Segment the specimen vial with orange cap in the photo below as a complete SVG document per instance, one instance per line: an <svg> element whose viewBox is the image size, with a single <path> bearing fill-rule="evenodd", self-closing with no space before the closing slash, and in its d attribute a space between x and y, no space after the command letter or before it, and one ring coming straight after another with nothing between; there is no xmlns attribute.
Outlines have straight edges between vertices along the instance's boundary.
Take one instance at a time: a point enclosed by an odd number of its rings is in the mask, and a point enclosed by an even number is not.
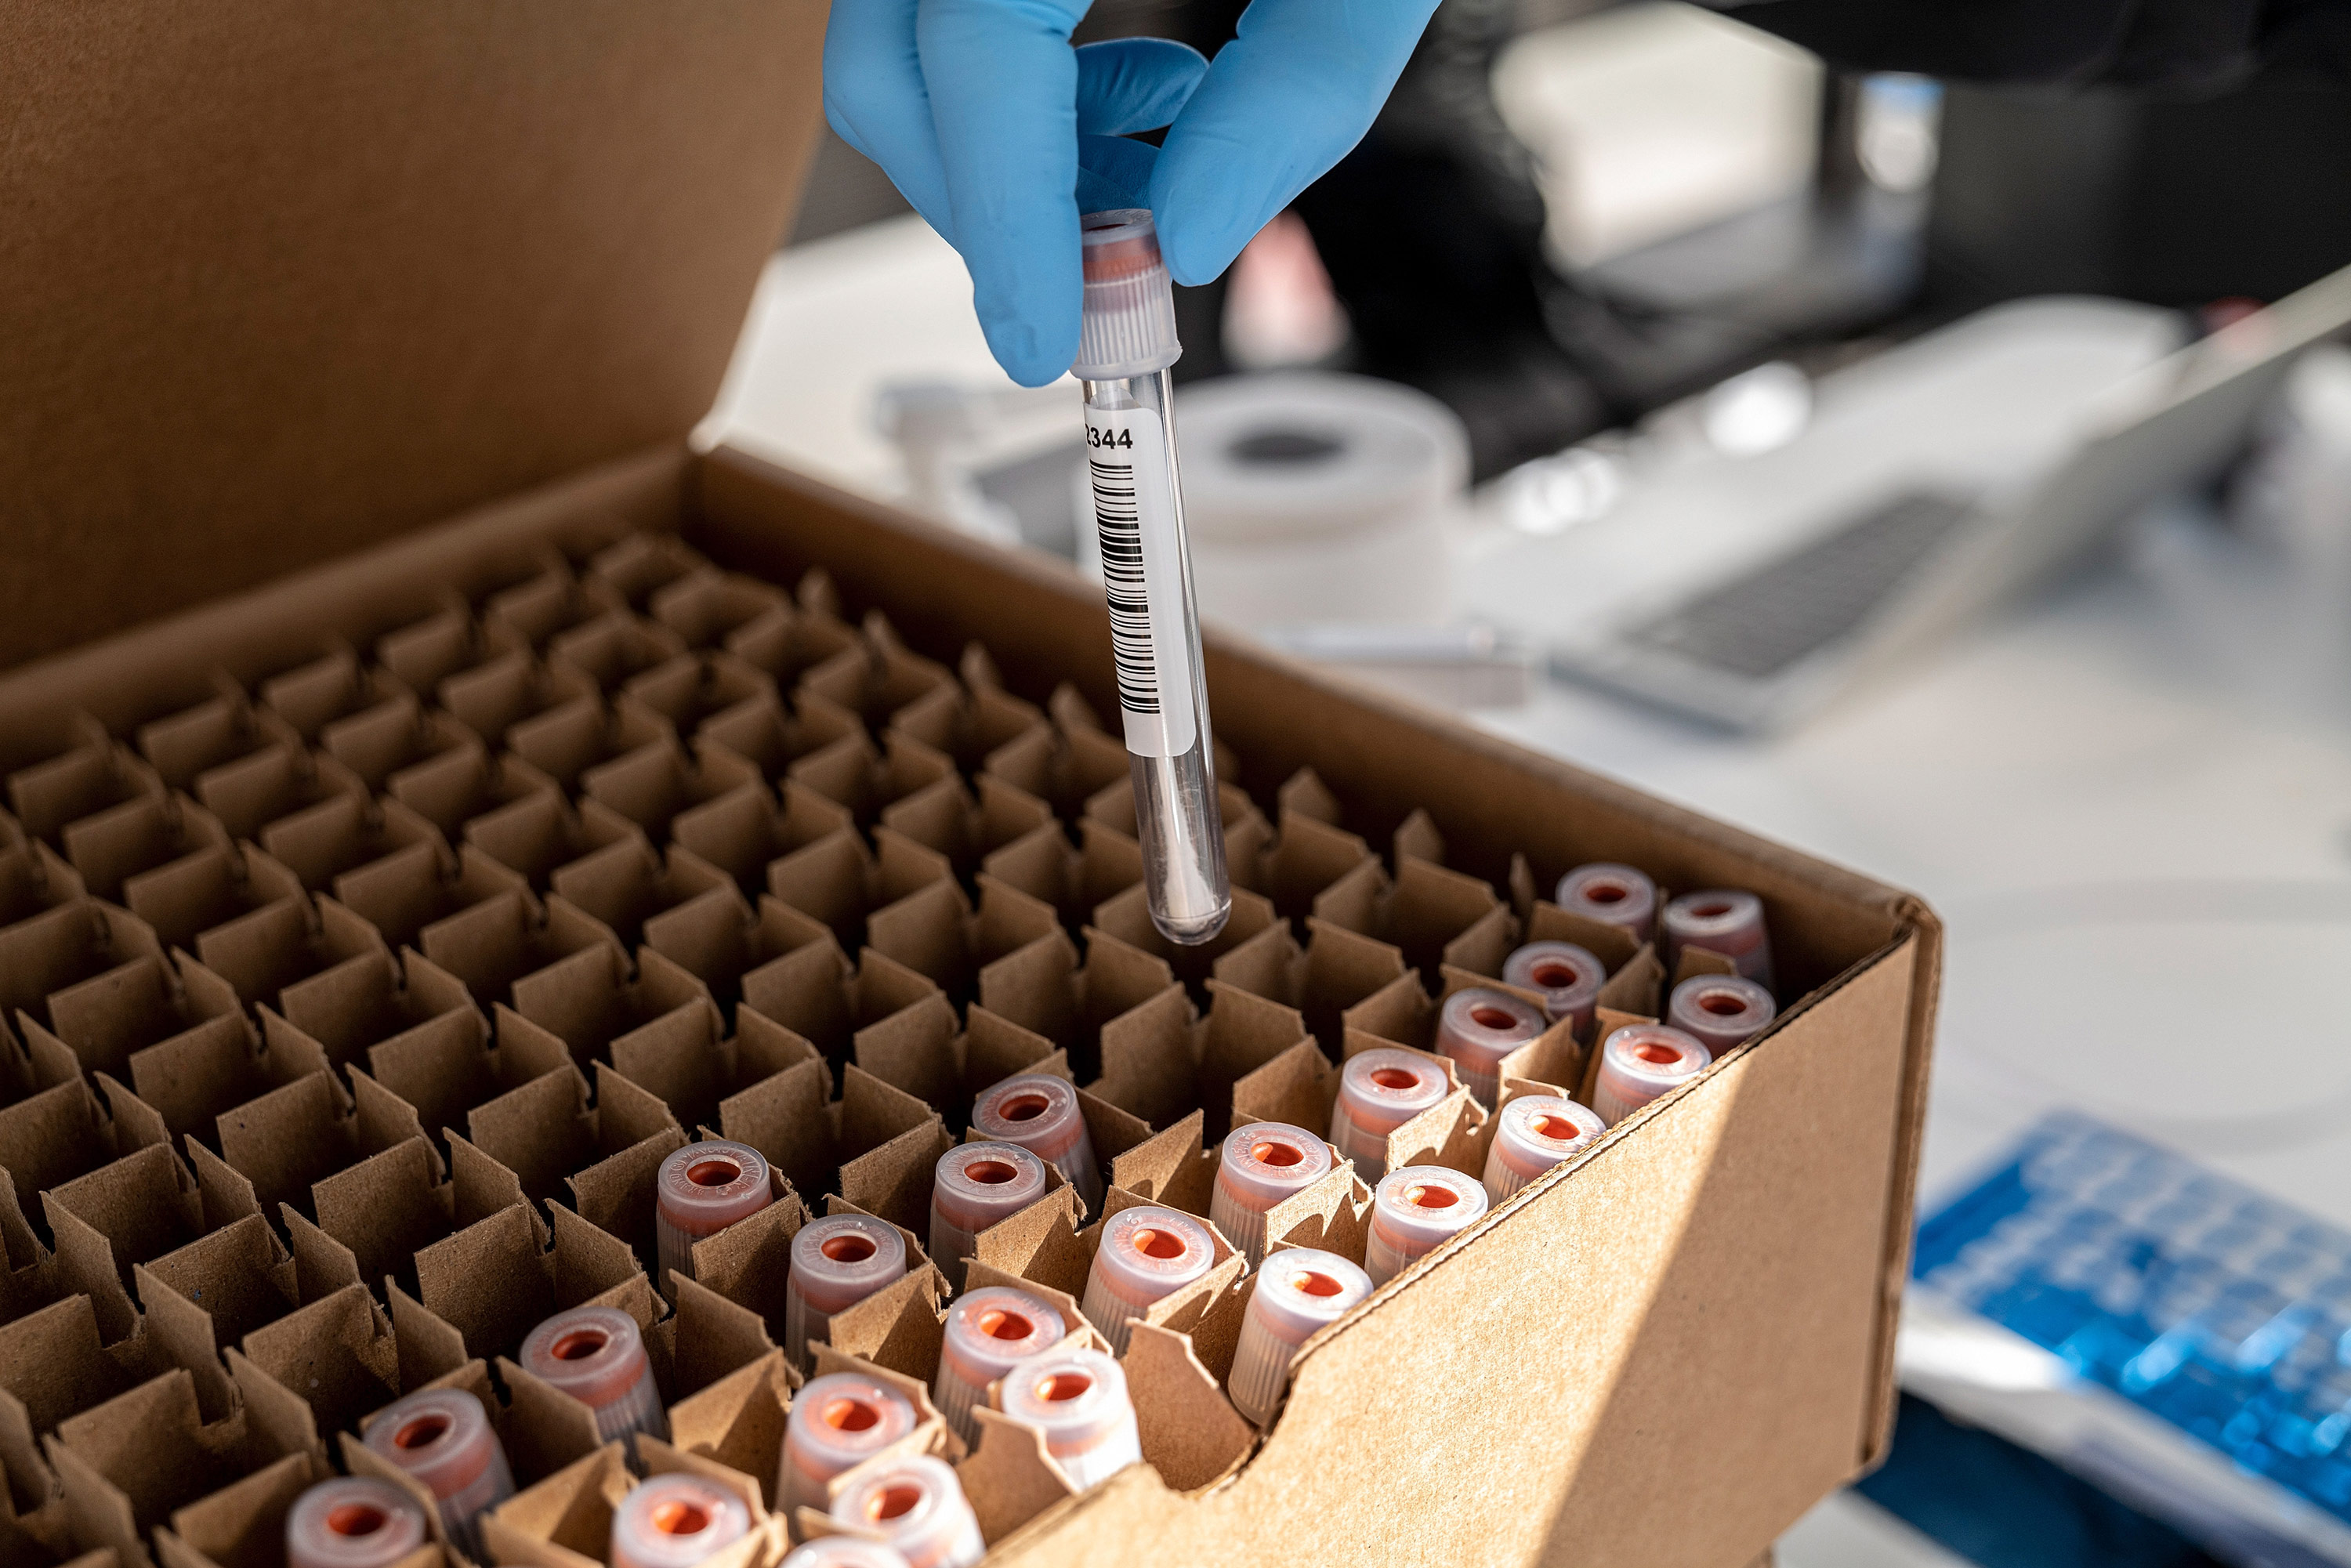
<svg viewBox="0 0 2351 1568"><path fill-rule="evenodd" d="M1714 953L1731 960L1739 976L1770 987L1772 981L1771 954L1761 900L1754 894L1737 890L1711 890L1684 894L1667 903L1661 920L1662 956L1669 977L1677 972L1682 949L1696 948Z"/></svg>
<svg viewBox="0 0 2351 1568"><path fill-rule="evenodd" d="M960 1297L948 1308L939 1364L933 1385L933 1399L950 1425L967 1444L977 1445L980 1429L971 1411L985 1401L986 1389L1018 1364L1052 1349L1067 1336L1069 1327L1056 1310L1037 1295L1010 1287L985 1287Z"/></svg>
<svg viewBox="0 0 2351 1568"><path fill-rule="evenodd" d="M1598 1113L1564 1096L1529 1094L1512 1100L1500 1110L1482 1182L1492 1204L1499 1204L1553 1166L1586 1148L1607 1129Z"/></svg>
<svg viewBox="0 0 2351 1568"><path fill-rule="evenodd" d="M319 1482L302 1492L286 1516L286 1559L289 1568L384 1568L429 1543L425 1512L412 1496L384 1480L350 1476Z"/></svg>
<svg viewBox="0 0 2351 1568"><path fill-rule="evenodd" d="M829 1319L905 1276L909 1266L905 1240L894 1226L869 1215L844 1213L809 1222L793 1238L785 1290L785 1351L804 1372L812 1364L811 1343L829 1343Z"/></svg>
<svg viewBox="0 0 2351 1568"><path fill-rule="evenodd" d="M1338 1254L1310 1249L1282 1249L1269 1256L1262 1267L1238 1337L1228 1388L1232 1402L1244 1416L1261 1428L1270 1422L1288 1385L1290 1364L1303 1342L1364 1300L1374 1287L1365 1270Z"/></svg>
<svg viewBox="0 0 2351 1568"><path fill-rule="evenodd" d="M692 1568L744 1537L752 1526L747 1507L737 1494L701 1476L674 1472L654 1476L632 1488L612 1513L609 1556L611 1568Z"/></svg>
<svg viewBox="0 0 2351 1568"><path fill-rule="evenodd" d="M912 1433L917 1422L915 1408L904 1395L878 1379L853 1372L820 1376L806 1384L791 1400L774 1493L786 1511L804 1506L823 1511L830 1504L829 1482Z"/></svg>
<svg viewBox="0 0 2351 1568"><path fill-rule="evenodd" d="M1083 1314L1116 1353L1123 1355L1129 1342L1131 1323L1155 1303L1206 1274L1216 1260L1208 1228L1189 1214L1155 1205L1140 1205L1121 1210L1103 1222L1081 1305Z"/></svg>
<svg viewBox="0 0 2351 1568"><path fill-rule="evenodd" d="M1333 1164L1325 1141L1302 1128L1280 1123L1259 1122L1238 1126L1223 1141L1210 1207L1210 1222L1255 1266L1264 1256L1266 1215L1270 1208L1326 1176Z"/></svg>
<svg viewBox="0 0 2351 1568"><path fill-rule="evenodd" d="M638 1325L627 1312L610 1306L582 1306L554 1314L536 1326L524 1340L520 1363L526 1371L586 1404L594 1412L600 1440L624 1442L633 1461L636 1436L642 1432L666 1440L668 1428Z"/></svg>
<svg viewBox="0 0 2351 1568"><path fill-rule="evenodd" d="M794 1550L784 1558L779 1568L907 1568L906 1559L893 1547L859 1537L840 1535L817 1538Z"/></svg>
<svg viewBox="0 0 2351 1568"><path fill-rule="evenodd" d="M1060 1170L1066 1181L1077 1190L1089 1213L1098 1213L1104 1195L1102 1176L1074 1085L1051 1074L1029 1073L1005 1079L983 1091L975 1103L971 1125L987 1140L1018 1145Z"/></svg>
<svg viewBox="0 0 2351 1568"><path fill-rule="evenodd" d="M1353 1164L1357 1176L1374 1184L1385 1171L1388 1134L1418 1114L1440 1103L1451 1091L1444 1071L1427 1058L1407 1051L1382 1048L1361 1051L1344 1062L1328 1141Z"/></svg>
<svg viewBox="0 0 2351 1568"><path fill-rule="evenodd" d="M745 1144L722 1139L690 1144L671 1154L658 1169L656 1183L657 1260L664 1281L672 1270L693 1278L693 1245L767 1207L773 1199L768 1163L758 1151Z"/></svg>
<svg viewBox="0 0 2351 1568"><path fill-rule="evenodd" d="M421 1482L436 1499L444 1532L476 1562L486 1561L476 1530L479 1515L511 1496L515 1490L509 1464L483 1405L474 1394L460 1389L438 1389L412 1394L385 1407L366 1426L365 1447Z"/></svg>
<svg viewBox="0 0 2351 1568"><path fill-rule="evenodd" d="M1388 1173L1376 1188L1372 1224L1366 1245L1365 1271L1374 1285L1384 1284L1408 1265L1484 1217L1490 1204L1481 1182L1450 1167L1417 1165Z"/></svg>
<svg viewBox="0 0 2351 1568"><path fill-rule="evenodd" d="M1491 1108L1498 1095L1499 1065L1503 1057L1542 1034L1550 1022L1543 1010L1507 992L1490 988L1465 988L1447 995L1440 1008L1437 1030L1436 1052L1454 1062L1460 1079L1481 1105Z"/></svg>
<svg viewBox="0 0 2351 1568"><path fill-rule="evenodd" d="M859 1537L838 1535L813 1540L789 1552L782 1561L781 1568L907 1568L906 1559L893 1547Z"/></svg>
<svg viewBox="0 0 2351 1568"><path fill-rule="evenodd" d="M1079 1490L1086 1490L1141 1458L1137 1422L1123 1370L1110 1355L1089 1348L1065 1346L1018 1364L1003 1377L998 1402L1005 1416L1040 1433L1050 1454Z"/></svg>
<svg viewBox="0 0 2351 1568"><path fill-rule="evenodd" d="M965 1260L974 1252L977 1234L1044 1197L1049 1186L1045 1166L1036 1155L1014 1143L988 1142L962 1145L946 1152L935 1164L929 1232L929 1254L956 1291L964 1287Z"/></svg>
<svg viewBox="0 0 2351 1568"><path fill-rule="evenodd" d="M1703 1071L1713 1060L1707 1048L1686 1031L1667 1025L1627 1024L1611 1032L1603 1045L1601 1063L1595 1080L1593 1107L1609 1126Z"/></svg>
<svg viewBox="0 0 2351 1568"><path fill-rule="evenodd" d="M910 1568L969 1568L985 1555L986 1546L975 1516L953 1469L941 1460L928 1456L909 1456L870 1464L834 1500L830 1515L836 1522L882 1532L888 1544L903 1555Z"/></svg>
<svg viewBox="0 0 2351 1568"><path fill-rule="evenodd" d="M1154 925L1171 942L1190 945L1210 941L1226 925L1231 904L1191 569L1181 500L1169 370L1180 355L1170 279L1147 208L1087 214L1081 221L1082 288L1080 344L1071 370L1080 382L1084 412L1087 489L1097 530L1123 730L1130 759L1147 905Z"/></svg>
<svg viewBox="0 0 2351 1568"><path fill-rule="evenodd" d="M1675 987L1668 1004L1667 1022L1695 1037L1717 1060L1763 1030L1776 1016L1776 1004L1771 993L1760 983L1739 977L1695 976Z"/></svg>
<svg viewBox="0 0 2351 1568"><path fill-rule="evenodd" d="M1579 1038L1588 1037L1594 1021L1600 990L1606 977L1605 967L1594 955L1580 946L1563 941L1538 941L1517 947L1504 962L1502 978L1510 985L1543 994L1545 1013L1551 1021L1571 1020Z"/></svg>
<svg viewBox="0 0 2351 1568"><path fill-rule="evenodd" d="M1653 939L1656 911L1656 887L1650 878L1632 866L1613 862L1593 862L1573 869L1559 881L1553 901L1566 911L1625 931L1640 942Z"/></svg>

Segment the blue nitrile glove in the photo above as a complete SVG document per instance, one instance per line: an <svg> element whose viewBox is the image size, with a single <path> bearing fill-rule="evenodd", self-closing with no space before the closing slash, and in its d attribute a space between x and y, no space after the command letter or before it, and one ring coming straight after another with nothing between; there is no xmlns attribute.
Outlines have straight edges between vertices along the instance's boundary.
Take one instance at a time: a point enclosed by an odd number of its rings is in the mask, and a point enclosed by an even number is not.
<svg viewBox="0 0 2351 1568"><path fill-rule="evenodd" d="M1040 386L1066 371L1077 350L1080 291L1079 212L1148 204L1172 275L1180 284L1204 283L1222 272L1259 228L1361 140L1400 72L1437 0L1254 0L1212 66L1186 47L1162 39L1123 39L1073 49L1068 40L1090 0L834 0L825 47L825 100L831 122L842 138L881 166L914 207L961 253L973 277L975 306L997 359L1018 382ZM1161 150L1125 138L1169 126Z"/></svg>

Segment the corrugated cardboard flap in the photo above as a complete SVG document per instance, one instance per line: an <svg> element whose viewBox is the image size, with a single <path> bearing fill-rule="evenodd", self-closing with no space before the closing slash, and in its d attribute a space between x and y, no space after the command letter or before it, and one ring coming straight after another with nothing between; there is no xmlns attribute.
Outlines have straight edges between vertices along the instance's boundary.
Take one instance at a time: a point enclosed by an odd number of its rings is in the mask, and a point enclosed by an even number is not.
<svg viewBox="0 0 2351 1568"><path fill-rule="evenodd" d="M275 0L32 0L0 10L0 667L263 580L604 459L682 437L713 402L761 264L787 221L817 128L823 0L413 0L350 8Z"/></svg>

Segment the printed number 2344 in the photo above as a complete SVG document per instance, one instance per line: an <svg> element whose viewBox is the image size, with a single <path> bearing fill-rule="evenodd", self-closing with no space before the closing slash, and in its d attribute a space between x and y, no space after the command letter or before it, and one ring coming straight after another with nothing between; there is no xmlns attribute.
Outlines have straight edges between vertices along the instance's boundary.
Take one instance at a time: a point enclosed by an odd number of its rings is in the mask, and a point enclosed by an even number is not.
<svg viewBox="0 0 2351 1568"><path fill-rule="evenodd" d="M1091 424L1087 425L1087 443L1091 449L1116 448L1132 449L1134 444L1133 429L1108 429Z"/></svg>

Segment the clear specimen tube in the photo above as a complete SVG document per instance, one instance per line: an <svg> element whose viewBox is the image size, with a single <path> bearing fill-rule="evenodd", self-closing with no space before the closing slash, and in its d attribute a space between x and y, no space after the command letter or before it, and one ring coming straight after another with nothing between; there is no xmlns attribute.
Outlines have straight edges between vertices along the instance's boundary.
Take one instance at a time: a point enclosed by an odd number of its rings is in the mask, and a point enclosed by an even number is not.
<svg viewBox="0 0 2351 1568"><path fill-rule="evenodd" d="M1222 930L1231 907L1188 548L1184 527L1168 371L1180 355L1170 281L1148 210L1128 209L1087 214L1081 221L1083 289L1080 350L1071 370L1083 389L1088 471L1112 631L1121 714L1129 751L1150 915L1162 935L1179 945L1207 943Z"/></svg>

